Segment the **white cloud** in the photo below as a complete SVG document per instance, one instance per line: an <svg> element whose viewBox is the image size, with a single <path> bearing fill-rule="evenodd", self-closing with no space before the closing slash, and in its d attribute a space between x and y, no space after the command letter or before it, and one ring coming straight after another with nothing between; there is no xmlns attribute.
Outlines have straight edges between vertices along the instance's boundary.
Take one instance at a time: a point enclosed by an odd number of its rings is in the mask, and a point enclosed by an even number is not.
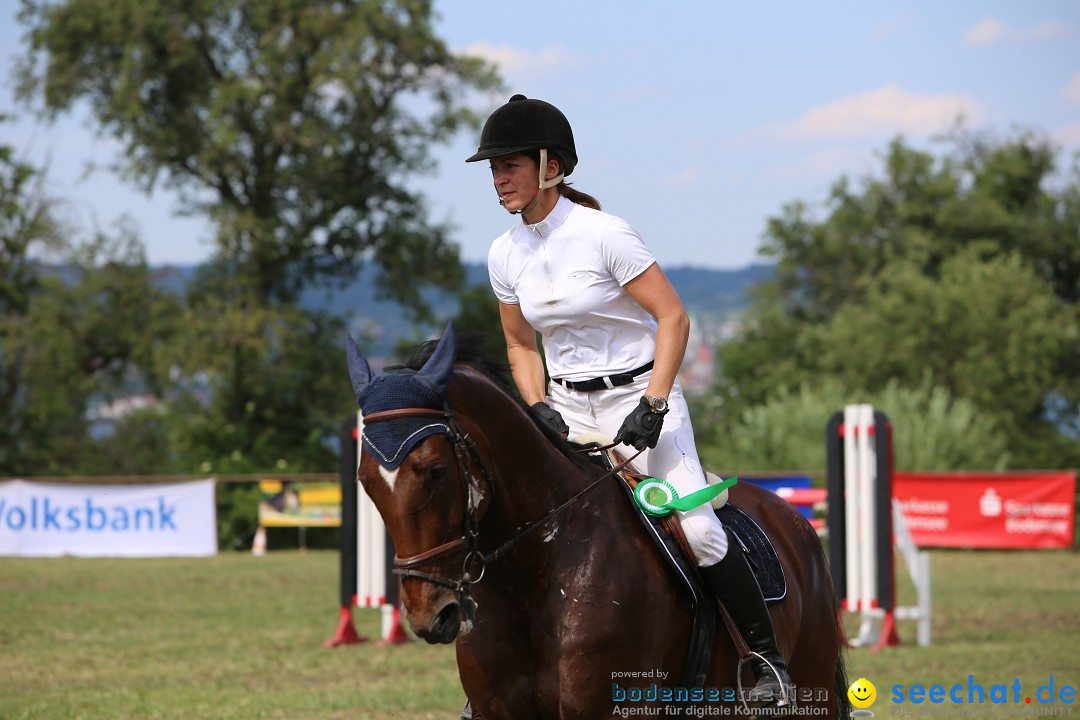
<svg viewBox="0 0 1080 720"><path fill-rule="evenodd" d="M902 27L911 23L915 19L913 15L895 15L887 18L873 27L867 35L867 39L873 42L881 42L897 32Z"/></svg>
<svg viewBox="0 0 1080 720"><path fill-rule="evenodd" d="M827 148L795 159L773 169L770 174L775 177L786 179L817 178L827 177L834 178L841 174L852 172L867 160L867 154L859 150L847 148Z"/></svg>
<svg viewBox="0 0 1080 720"><path fill-rule="evenodd" d="M701 179L703 174L701 168L695 166L683 170L677 173L665 176L662 181L662 185L666 187L681 188L698 184Z"/></svg>
<svg viewBox="0 0 1080 720"><path fill-rule="evenodd" d="M1045 39L1062 33L1065 28L1060 22L1047 21L1028 28L1014 28L995 18L985 18L967 30L963 36L965 44L976 46L1005 42L1033 42Z"/></svg>
<svg viewBox="0 0 1080 720"><path fill-rule="evenodd" d="M1076 71L1071 80L1062 91L1062 96L1069 102L1080 104L1080 71Z"/></svg>
<svg viewBox="0 0 1080 720"><path fill-rule="evenodd" d="M964 40L967 45L979 45L990 44L1004 38L1008 31L1008 29L1004 24L997 20L992 18L987 18L967 30L964 34Z"/></svg>
<svg viewBox="0 0 1080 720"><path fill-rule="evenodd" d="M1025 31L1021 31L1017 37L1022 41L1027 41L1032 42L1041 40L1064 33L1066 28L1063 24L1051 21L1047 21Z"/></svg>
<svg viewBox="0 0 1080 720"><path fill-rule="evenodd" d="M1074 123L1061 127L1052 133L1052 140L1065 146L1080 146L1080 123Z"/></svg>
<svg viewBox="0 0 1080 720"><path fill-rule="evenodd" d="M463 48L460 52L465 55L482 58L498 66L503 75L511 81L543 77L578 64L578 55L558 46L550 46L537 52L524 51L505 45L495 46L482 41Z"/></svg>
<svg viewBox="0 0 1080 720"><path fill-rule="evenodd" d="M916 94L905 92L893 84L873 91L840 99L830 104L809 110L793 122L765 131L765 135L784 140L792 140L890 135L899 132L917 134L933 133L945 129L961 116L970 121L978 120L981 111L973 98L962 94Z"/></svg>

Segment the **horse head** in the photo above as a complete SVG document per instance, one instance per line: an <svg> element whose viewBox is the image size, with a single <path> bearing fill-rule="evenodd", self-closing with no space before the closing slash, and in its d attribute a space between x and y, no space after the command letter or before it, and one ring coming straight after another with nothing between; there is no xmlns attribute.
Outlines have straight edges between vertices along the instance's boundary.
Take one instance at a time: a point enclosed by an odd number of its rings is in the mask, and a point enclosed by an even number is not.
<svg viewBox="0 0 1080 720"><path fill-rule="evenodd" d="M377 376L350 336L346 341L349 373L363 419L363 428L358 479L380 513L396 548L395 573L412 582L402 582L402 601L414 631L430 643L449 643L472 628L475 605L468 590L483 572L483 561L477 550L478 525L490 498L490 479L483 462L446 403L446 391L453 375L458 343L451 325L421 369Z"/></svg>

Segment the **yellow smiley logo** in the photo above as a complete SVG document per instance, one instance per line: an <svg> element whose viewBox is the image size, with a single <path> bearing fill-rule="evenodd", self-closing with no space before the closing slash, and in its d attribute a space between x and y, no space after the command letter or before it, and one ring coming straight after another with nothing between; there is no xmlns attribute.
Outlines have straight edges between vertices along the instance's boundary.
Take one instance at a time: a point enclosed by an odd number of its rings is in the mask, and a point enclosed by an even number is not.
<svg viewBox="0 0 1080 720"><path fill-rule="evenodd" d="M848 688L848 697L853 706L860 708L867 708L871 706L876 698L876 688L871 682L864 678L860 678Z"/></svg>

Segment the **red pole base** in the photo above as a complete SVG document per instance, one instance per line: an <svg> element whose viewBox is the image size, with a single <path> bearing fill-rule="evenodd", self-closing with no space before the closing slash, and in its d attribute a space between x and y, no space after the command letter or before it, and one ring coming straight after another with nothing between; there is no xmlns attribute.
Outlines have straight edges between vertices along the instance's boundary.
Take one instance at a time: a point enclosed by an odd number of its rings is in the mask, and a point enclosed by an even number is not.
<svg viewBox="0 0 1080 720"><path fill-rule="evenodd" d="M361 636L357 633L353 624L351 609L349 606L341 606L340 613L339 623L334 635L331 639L324 642L324 646L328 648L332 648L344 645L357 644L369 641L367 637Z"/></svg>
<svg viewBox="0 0 1080 720"><path fill-rule="evenodd" d="M400 609L395 606L393 610L392 623L390 630L382 640L376 642L376 646L381 647L389 645L400 645L411 641L411 639L405 631L401 620Z"/></svg>
<svg viewBox="0 0 1080 720"><path fill-rule="evenodd" d="M881 634L879 643L873 647L873 650L880 650L888 646L897 646L901 644L896 630L895 616L894 611L886 611L882 623Z"/></svg>

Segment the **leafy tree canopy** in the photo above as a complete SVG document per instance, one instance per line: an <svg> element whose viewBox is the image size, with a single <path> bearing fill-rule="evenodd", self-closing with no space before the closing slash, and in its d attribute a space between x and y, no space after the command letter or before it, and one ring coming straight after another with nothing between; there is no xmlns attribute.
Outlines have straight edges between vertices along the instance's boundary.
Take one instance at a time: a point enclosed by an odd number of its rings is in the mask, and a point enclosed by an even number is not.
<svg viewBox="0 0 1080 720"><path fill-rule="evenodd" d="M480 60L454 55L434 33L430 0L200 0L154 3L137 0L23 0L20 19L28 28L29 51L18 67L18 93L25 101L40 100L44 114L53 116L85 100L102 130L124 144L123 172L148 191L161 181L181 191L185 212L205 214L216 222L219 255L251 277L256 298L288 300L317 276L348 277L368 258L385 270L381 282L392 295L422 310L419 278L450 288L460 281L461 270L446 227L428 224L422 198L405 184L407 176L433 168L427 149L477 119L461 102L468 90L497 88L495 72Z"/></svg>
<svg viewBox="0 0 1080 720"><path fill-rule="evenodd" d="M856 190L846 177L835 182L820 217L805 202L792 203L768 223L762 253L777 260L775 279L763 284L741 339L721 347L722 375L711 421L729 429L747 407L770 401L781 390L834 379L850 390L874 393L893 381L914 389L926 380L989 415L1008 437L1010 464L1021 467L1080 466L1080 443L1062 431L1062 418L1075 418L1080 407L1080 165L1061 173L1057 151L1036 135L1024 132L1003 140L958 130L948 136L949 150L940 156L894 141L883 156L882 174L864 178Z"/></svg>

